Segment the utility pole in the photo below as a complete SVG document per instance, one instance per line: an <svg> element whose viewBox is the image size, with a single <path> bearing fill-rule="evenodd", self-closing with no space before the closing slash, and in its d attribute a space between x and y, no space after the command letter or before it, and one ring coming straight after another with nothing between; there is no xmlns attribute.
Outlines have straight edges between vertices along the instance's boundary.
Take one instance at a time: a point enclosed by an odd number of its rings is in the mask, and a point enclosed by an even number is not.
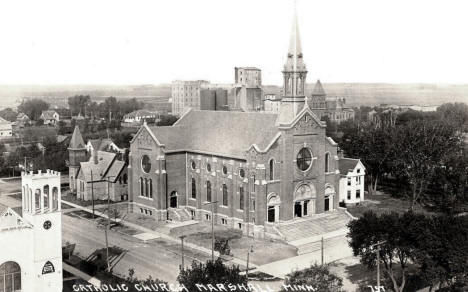
<svg viewBox="0 0 468 292"><path fill-rule="evenodd" d="M321 241L321 264L323 267L324 261L324 240L322 236Z"/></svg>
<svg viewBox="0 0 468 292"><path fill-rule="evenodd" d="M93 174L92 170L90 171L91 177L91 188L92 204L92 217L94 221L95 218L95 212L94 195L94 189L93 178Z"/></svg>
<svg viewBox="0 0 468 292"><path fill-rule="evenodd" d="M380 245L384 244L387 241L380 241L370 246L372 248L376 247L377 248L376 253L377 251L377 257L376 261L377 261L376 265L377 269L377 291L380 291L381 288L380 283Z"/></svg>
<svg viewBox="0 0 468 292"><path fill-rule="evenodd" d="M249 272L249 256L252 251L253 253L253 247L252 244L248 250L247 249L247 254L246 269L246 276L248 282Z"/></svg>
<svg viewBox="0 0 468 292"><path fill-rule="evenodd" d="M183 271L184 269L184 239L186 236L187 235L182 235L181 237L180 235L181 243L181 250L182 262L181 267Z"/></svg>
<svg viewBox="0 0 468 292"><path fill-rule="evenodd" d="M211 202L207 202L202 205L206 205L210 204L211 206L211 216L212 234L212 261L214 264L214 247L215 243L214 226L214 204L217 203L218 203L218 201L215 201Z"/></svg>
<svg viewBox="0 0 468 292"><path fill-rule="evenodd" d="M107 271L110 272L109 252L108 237L108 232L110 228L110 180L111 176L108 176L107 179L107 218L107 224L105 230L105 235L106 251Z"/></svg>

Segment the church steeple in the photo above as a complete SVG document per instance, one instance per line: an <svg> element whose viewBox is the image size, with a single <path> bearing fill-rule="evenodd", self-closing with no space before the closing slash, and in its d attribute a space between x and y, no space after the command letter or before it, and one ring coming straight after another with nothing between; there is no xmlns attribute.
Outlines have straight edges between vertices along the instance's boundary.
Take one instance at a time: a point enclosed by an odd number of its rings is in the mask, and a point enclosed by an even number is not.
<svg viewBox="0 0 468 292"><path fill-rule="evenodd" d="M292 22L292 26L286 62L283 71L283 94L280 112L280 122L284 123L293 120L294 118L304 106L305 98L305 88L307 72L306 66L304 62L303 57L296 7L294 5L294 13Z"/></svg>

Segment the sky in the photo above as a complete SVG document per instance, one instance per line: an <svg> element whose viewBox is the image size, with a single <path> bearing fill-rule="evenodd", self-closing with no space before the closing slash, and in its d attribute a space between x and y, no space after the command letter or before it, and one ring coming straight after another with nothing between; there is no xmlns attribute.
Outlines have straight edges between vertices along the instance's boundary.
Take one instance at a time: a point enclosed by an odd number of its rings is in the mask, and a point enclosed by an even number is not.
<svg viewBox="0 0 468 292"><path fill-rule="evenodd" d="M233 83L235 66L256 66L262 70L263 83L281 85L281 71L286 58L294 6L292 0L127 0L81 0L77 1L59 0L1 0L0 5L0 84L152 84L167 83L176 79L189 80L204 79L216 83ZM309 82L319 79L323 82L454 83L468 83L468 1L436 0L296 0L304 59L307 65Z"/></svg>

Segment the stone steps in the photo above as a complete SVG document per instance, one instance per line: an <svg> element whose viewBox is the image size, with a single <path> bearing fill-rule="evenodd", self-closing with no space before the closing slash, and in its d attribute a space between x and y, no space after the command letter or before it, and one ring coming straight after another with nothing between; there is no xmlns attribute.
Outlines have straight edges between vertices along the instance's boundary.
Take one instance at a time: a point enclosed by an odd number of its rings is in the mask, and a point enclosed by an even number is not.
<svg viewBox="0 0 468 292"><path fill-rule="evenodd" d="M285 239L289 242L332 232L344 228L346 226L350 219L345 213L340 210L337 210L330 213L317 215L306 218L297 219L292 222L283 223L277 226L278 230L284 235Z"/></svg>

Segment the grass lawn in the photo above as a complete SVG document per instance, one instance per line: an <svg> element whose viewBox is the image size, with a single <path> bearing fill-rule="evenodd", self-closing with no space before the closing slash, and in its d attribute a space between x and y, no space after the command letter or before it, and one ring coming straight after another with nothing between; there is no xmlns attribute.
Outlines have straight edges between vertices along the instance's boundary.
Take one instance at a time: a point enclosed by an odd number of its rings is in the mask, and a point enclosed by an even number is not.
<svg viewBox="0 0 468 292"><path fill-rule="evenodd" d="M252 246L253 252L250 253L250 261L256 265L260 265L295 256L297 256L297 249L279 240L250 238L243 237L240 231L236 229L230 229L219 225L215 227L215 238L221 238L228 239L231 250L231 255L240 259L246 260L248 249ZM206 223L199 223L197 224L171 229L171 236L177 237L183 234L187 236L186 241L211 249L212 240L211 229L211 225Z"/></svg>
<svg viewBox="0 0 468 292"><path fill-rule="evenodd" d="M70 193L66 193L68 194L62 195L62 200L84 207L88 207L92 206L92 202L91 200L87 201L83 200L77 198L76 195ZM107 204L107 200L94 200L95 207L97 205ZM119 203L111 200L110 203L111 204Z"/></svg>
<svg viewBox="0 0 468 292"><path fill-rule="evenodd" d="M378 214L386 213L394 211L394 212L403 213L408 210L410 206L410 202L404 199L395 198L388 194L378 191L376 195L372 195L366 194L365 201L356 206L352 206L347 207L348 212L350 212L353 216L357 217L361 217L364 212L371 210ZM420 212L426 214L432 214L432 213L424 209L419 205L416 205L414 209L415 212Z"/></svg>

